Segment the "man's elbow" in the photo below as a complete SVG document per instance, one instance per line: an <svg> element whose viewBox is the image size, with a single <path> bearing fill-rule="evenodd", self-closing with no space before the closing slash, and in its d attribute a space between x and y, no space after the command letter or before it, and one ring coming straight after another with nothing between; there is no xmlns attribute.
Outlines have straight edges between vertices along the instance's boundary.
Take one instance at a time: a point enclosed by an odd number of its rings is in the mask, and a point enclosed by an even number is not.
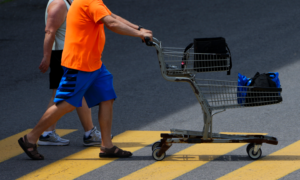
<svg viewBox="0 0 300 180"><path fill-rule="evenodd" d="M55 36L56 33L57 32L51 29L45 29L45 33L46 35Z"/></svg>
<svg viewBox="0 0 300 180"><path fill-rule="evenodd" d="M118 21L110 16L107 16L103 18L102 17L101 22L103 22L105 26L109 29L113 29L117 27L118 25Z"/></svg>
<svg viewBox="0 0 300 180"><path fill-rule="evenodd" d="M119 26L118 25L118 24L114 22L110 23L104 23L105 26L109 29L114 29Z"/></svg>

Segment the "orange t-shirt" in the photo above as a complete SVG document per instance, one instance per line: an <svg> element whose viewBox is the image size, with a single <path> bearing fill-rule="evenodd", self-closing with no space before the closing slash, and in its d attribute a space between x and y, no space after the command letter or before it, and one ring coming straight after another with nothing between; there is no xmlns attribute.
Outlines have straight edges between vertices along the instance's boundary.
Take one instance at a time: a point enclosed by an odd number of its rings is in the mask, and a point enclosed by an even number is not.
<svg viewBox="0 0 300 180"><path fill-rule="evenodd" d="M105 39L104 24L99 20L107 15L111 15L111 11L105 6L102 0L74 0L68 12L67 16L65 40L63 52L61 61L61 65L65 67L82 71L91 72L100 69L102 64L101 57L102 53L105 43Z"/></svg>

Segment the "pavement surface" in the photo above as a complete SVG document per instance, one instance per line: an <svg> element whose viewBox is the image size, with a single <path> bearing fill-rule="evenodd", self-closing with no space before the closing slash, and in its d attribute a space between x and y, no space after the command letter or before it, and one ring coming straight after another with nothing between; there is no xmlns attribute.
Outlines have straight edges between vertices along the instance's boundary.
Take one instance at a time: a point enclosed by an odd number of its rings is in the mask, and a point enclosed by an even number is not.
<svg viewBox="0 0 300 180"><path fill-rule="evenodd" d="M172 179L211 179L224 178L231 173L255 163L257 167L266 167L270 179L299 179L300 175L299 167L300 151L287 149L286 153L269 156L298 142L300 121L297 114L299 107L299 80L298 75L300 67L300 22L300 1L294 0L285 1L275 0L206 1L202 0L173 1L103 0L111 11L131 21L153 31L155 37L162 41L163 46L185 48L194 38L209 37L225 37L232 54L233 66L230 77L223 72L196 74L200 78L230 80L237 81L238 72L251 78L256 72L278 72L283 90L283 102L277 105L248 108L230 109L213 117L213 132L261 132L278 138L279 145L262 145L263 160L254 162L248 158L244 146L234 148L230 151L221 153L222 145L214 147L208 154L201 154L209 146L199 146L199 159L193 162L207 162L170 178ZM106 29L107 40L103 55L103 61L114 77L114 85L118 97L114 105L113 135L123 137L122 133L132 130L141 132L141 137L152 131L167 131L172 128L202 131L203 117L200 106L188 83L169 82L163 79L160 72L155 49L142 44L140 39L118 35ZM0 141L34 127L44 112L50 99L51 92L48 88L48 73L40 73L38 67L43 55L42 51L45 23L44 15L47 1L33 0L15 0L0 5L0 127ZM24 152L0 163L0 179L16 179L54 163L73 154L87 150L82 144L83 129L75 111L64 116L58 123L57 129L78 129L64 136L72 141L69 147L40 147L39 151L47 158L43 161L30 161ZM120 179L156 163L151 156L150 143L137 150L132 158L119 160L91 169L80 175L72 177L62 173L65 179ZM166 175L174 173L178 170L170 168L159 172L160 167L154 170L148 169L148 176L138 175L132 179L153 179L156 174L167 180ZM193 146L191 145L173 145L166 153L172 159L172 155ZM93 122L99 128L97 120L98 110L95 106L92 110ZM277 163L295 167L280 174L285 168L278 168ZM100 162L97 151L90 163ZM253 173L254 179L265 179L263 175ZM270 166L259 165L266 162L271 163ZM240 174L233 177L244 179ZM148 136L141 144L152 137ZM6 153L1 153L0 156L5 157ZM54 179L49 175L46 179ZM176 163L187 161L183 159ZM246 171L251 171L251 166ZM187 156L193 153L187 152ZM74 169L70 174L75 173ZM215 155L214 150L219 156Z"/></svg>

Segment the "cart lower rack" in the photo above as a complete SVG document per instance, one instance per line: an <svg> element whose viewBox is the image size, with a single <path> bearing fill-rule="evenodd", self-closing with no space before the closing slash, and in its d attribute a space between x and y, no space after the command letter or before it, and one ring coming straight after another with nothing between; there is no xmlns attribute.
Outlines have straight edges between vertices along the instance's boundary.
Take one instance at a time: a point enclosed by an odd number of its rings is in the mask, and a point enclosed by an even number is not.
<svg viewBox="0 0 300 180"><path fill-rule="evenodd" d="M191 86L201 106L203 113L203 118L204 122L203 131L195 131L175 129L171 129L169 134L161 134L162 139L152 145L152 155L154 159L159 161L164 159L166 155L166 151L170 148L173 143L249 143L246 149L248 156L252 159L260 159L262 152L261 147L263 143L277 145L278 141L276 137L267 136L259 134L243 135L212 133L212 116L231 108L238 108L260 106L280 103L282 100L281 94L282 88L262 88L241 86L237 86L237 82L231 81L200 79L195 79L195 73L202 72L209 72L210 66L217 67L222 71L227 71L229 68L226 63L219 63L221 57L224 61L230 58L228 55L224 56L217 54L206 54L185 52L180 48L164 48L161 46L161 42L154 38L152 43L148 39L145 43L149 46L153 46L156 48L161 72L163 77L168 81L179 82L188 82ZM204 68L203 70L199 64L205 64ZM197 67L195 68L195 62L197 60ZM198 59L194 58L202 57Z"/></svg>
<svg viewBox="0 0 300 180"><path fill-rule="evenodd" d="M173 143L249 143L246 150L247 150L248 156L252 159L259 159L262 153L261 148L262 143L277 145L278 143L277 139L274 137L262 135L246 135L239 134L241 135L231 134L224 134L212 133L211 138L203 138L203 133L199 131L192 131L175 129L171 129L171 134L161 134L161 141L157 142L152 145L152 151L153 151L152 155L155 160L163 160L167 154L165 152L170 148Z"/></svg>

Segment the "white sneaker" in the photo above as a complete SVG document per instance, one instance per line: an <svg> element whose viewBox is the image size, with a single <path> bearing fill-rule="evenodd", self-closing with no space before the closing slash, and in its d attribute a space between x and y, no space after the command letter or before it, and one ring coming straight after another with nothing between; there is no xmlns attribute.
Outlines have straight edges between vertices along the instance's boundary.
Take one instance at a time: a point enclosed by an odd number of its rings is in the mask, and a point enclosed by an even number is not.
<svg viewBox="0 0 300 180"><path fill-rule="evenodd" d="M56 133L54 129L52 132L53 133L48 134L45 138L42 134L40 137L37 143L37 144L41 146L57 145L66 146L64 145L69 145L70 141L68 139L64 139L62 138L57 134Z"/></svg>
<svg viewBox="0 0 300 180"><path fill-rule="evenodd" d="M101 135L100 130L99 132L95 126L94 126L92 130L91 131L90 135L86 138L84 134L83 139L83 145L86 146L101 145Z"/></svg>

